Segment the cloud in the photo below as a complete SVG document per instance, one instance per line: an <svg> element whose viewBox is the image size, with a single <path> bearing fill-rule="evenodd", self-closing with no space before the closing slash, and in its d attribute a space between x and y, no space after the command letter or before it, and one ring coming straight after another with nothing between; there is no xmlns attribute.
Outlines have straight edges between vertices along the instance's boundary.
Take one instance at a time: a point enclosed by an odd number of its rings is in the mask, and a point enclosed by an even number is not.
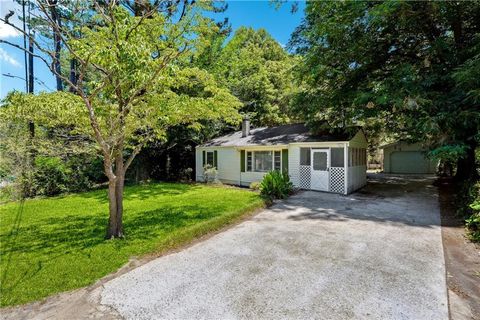
<svg viewBox="0 0 480 320"><path fill-rule="evenodd" d="M21 65L15 58L11 56L2 48L0 48L0 61L4 61L10 64L15 67L20 67Z"/></svg>
<svg viewBox="0 0 480 320"><path fill-rule="evenodd" d="M0 15L2 18L11 11L14 11L15 13L11 18L10 16L9 22L17 26L21 26L21 22L18 15L19 11L18 9L20 8L19 4L12 0L8 1L9 0L0 0ZM2 22L0 22L0 39L15 37L21 36L21 33L14 29L13 27Z"/></svg>

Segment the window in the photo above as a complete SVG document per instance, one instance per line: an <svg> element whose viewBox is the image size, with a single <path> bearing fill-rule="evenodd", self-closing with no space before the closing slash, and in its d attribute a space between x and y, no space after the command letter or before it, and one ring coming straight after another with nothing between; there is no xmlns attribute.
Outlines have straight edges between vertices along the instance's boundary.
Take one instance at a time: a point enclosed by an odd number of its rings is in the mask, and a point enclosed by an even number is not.
<svg viewBox="0 0 480 320"><path fill-rule="evenodd" d="M331 167L344 167L344 148L331 148Z"/></svg>
<svg viewBox="0 0 480 320"><path fill-rule="evenodd" d="M247 170L245 171L252 171L252 152L247 152L247 160L246 158L247 164Z"/></svg>
<svg viewBox="0 0 480 320"><path fill-rule="evenodd" d="M254 171L259 172L266 172L272 170L272 151L255 151L254 154Z"/></svg>
<svg viewBox="0 0 480 320"><path fill-rule="evenodd" d="M311 149L309 148L300 148L300 165L311 165L311 158L310 160L311 155L310 153Z"/></svg>
<svg viewBox="0 0 480 320"><path fill-rule="evenodd" d="M327 169L327 153L325 152L313 152L313 170L322 171L326 171Z"/></svg>
<svg viewBox="0 0 480 320"><path fill-rule="evenodd" d="M212 151L207 151L206 154L206 164L212 166L213 168L214 164L214 152Z"/></svg>
<svg viewBox="0 0 480 320"><path fill-rule="evenodd" d="M247 172L265 172L273 170L282 170L282 150L277 150L275 151L246 151L245 163Z"/></svg>
<svg viewBox="0 0 480 320"><path fill-rule="evenodd" d="M352 167L352 155L353 149L349 147L348 150L348 166L351 167Z"/></svg>
<svg viewBox="0 0 480 320"><path fill-rule="evenodd" d="M275 151L274 154L274 170L276 170L280 171L281 169L281 151Z"/></svg>

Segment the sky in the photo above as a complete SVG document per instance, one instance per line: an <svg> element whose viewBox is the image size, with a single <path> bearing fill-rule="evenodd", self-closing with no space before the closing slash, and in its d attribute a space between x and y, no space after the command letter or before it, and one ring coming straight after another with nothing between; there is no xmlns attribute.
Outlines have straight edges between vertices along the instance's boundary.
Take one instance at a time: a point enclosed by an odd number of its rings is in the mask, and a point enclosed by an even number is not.
<svg viewBox="0 0 480 320"><path fill-rule="evenodd" d="M233 32L241 26L251 27L255 29L264 28L283 46L287 44L291 34L300 23L303 17L304 3L300 1L298 2L298 9L296 13L291 13L292 2L287 2L277 9L268 0L258 1L248 1L237 0L233 1L227 1L228 5L227 11L223 13L214 15L219 22L228 16ZM5 44L0 44L0 99L4 98L8 92L14 90L25 91L25 81L24 56L22 51ZM56 86L54 77L48 68L39 60L35 59L34 67L37 80L35 83L35 92L54 90ZM0 22L0 39L4 39L19 45L23 46L23 39L21 35L10 27ZM0 16L4 17L10 10L19 10L18 5L12 0L0 0ZM12 17L11 22L20 25L20 21L16 18Z"/></svg>

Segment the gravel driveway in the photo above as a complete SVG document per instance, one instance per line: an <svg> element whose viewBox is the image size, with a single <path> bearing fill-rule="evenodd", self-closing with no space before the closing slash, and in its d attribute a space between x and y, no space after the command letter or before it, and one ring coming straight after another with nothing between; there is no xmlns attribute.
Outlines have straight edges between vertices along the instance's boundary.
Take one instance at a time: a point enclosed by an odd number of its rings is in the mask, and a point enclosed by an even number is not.
<svg viewBox="0 0 480 320"><path fill-rule="evenodd" d="M130 319L279 319L288 318L361 319L448 319L446 284L437 194L429 179L392 178L374 179L360 192L347 196L315 192L303 192L262 212L253 218L207 240L180 252L159 258L106 283L101 294L101 303L111 307L124 317Z"/></svg>

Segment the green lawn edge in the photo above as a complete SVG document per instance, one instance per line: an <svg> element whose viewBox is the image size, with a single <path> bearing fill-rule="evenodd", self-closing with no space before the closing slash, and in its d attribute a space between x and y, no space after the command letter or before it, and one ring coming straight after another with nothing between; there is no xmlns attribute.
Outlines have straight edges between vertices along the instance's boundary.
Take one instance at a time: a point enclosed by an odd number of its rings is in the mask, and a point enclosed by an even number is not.
<svg viewBox="0 0 480 320"><path fill-rule="evenodd" d="M259 196L258 199L250 204L228 213L219 215L210 219L173 231L168 235L158 239L151 244L152 249L130 255L128 258L124 259L118 264L113 264L109 269L92 279L75 285L71 283L67 286L59 290L49 290L45 291L41 294L37 294L27 297L1 299L0 308L13 307L30 303L36 301L40 301L53 295L78 289L84 287L88 287L103 278L113 274L128 264L132 258L140 259L144 258L159 257L172 251L180 249L193 243L198 240L242 221L268 205ZM209 186L194 184L189 185L210 188L241 190L245 192L251 192L244 189L233 188L226 186ZM113 240L105 240L106 242L122 244L123 239L115 239ZM62 199L71 195L62 195L57 198ZM26 200L32 203L39 199ZM40 198L43 199L52 199L50 198Z"/></svg>

